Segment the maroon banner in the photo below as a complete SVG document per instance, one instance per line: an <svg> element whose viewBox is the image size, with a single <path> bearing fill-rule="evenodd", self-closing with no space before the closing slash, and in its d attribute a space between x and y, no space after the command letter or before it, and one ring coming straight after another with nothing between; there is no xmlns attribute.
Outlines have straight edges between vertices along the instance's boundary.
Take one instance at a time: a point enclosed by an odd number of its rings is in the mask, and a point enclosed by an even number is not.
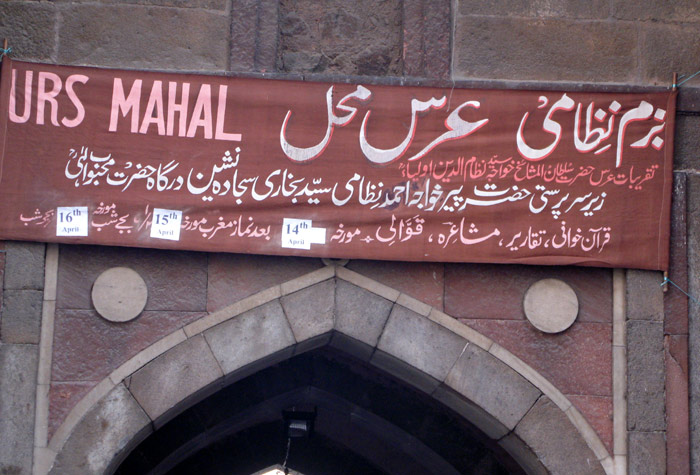
<svg viewBox="0 0 700 475"><path fill-rule="evenodd" d="M2 146L0 185L0 238L7 239L285 255L418 261L572 264L653 269L667 269L668 257L675 93L595 93L552 91L493 90L319 83L67 67L5 60L0 81L0 142Z"/></svg>

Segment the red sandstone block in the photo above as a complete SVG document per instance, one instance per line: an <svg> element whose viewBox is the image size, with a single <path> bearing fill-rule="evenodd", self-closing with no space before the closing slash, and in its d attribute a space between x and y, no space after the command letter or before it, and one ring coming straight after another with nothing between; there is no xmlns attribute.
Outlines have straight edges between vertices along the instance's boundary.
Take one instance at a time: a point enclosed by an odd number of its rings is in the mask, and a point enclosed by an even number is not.
<svg viewBox="0 0 700 475"><path fill-rule="evenodd" d="M56 313L52 365L52 381L98 381L109 375L114 370L130 358L153 343L185 325L205 315L201 312L145 312L131 322L115 324L107 321L98 316L96 312L89 310L68 310L58 309Z"/></svg>
<svg viewBox="0 0 700 475"><path fill-rule="evenodd" d="M440 310L443 310L444 276L444 265L439 263L390 262L377 261L353 260L346 266L350 269L417 299Z"/></svg>
<svg viewBox="0 0 700 475"><path fill-rule="evenodd" d="M322 260L315 258L287 257L266 256L239 254L211 254L209 260L207 310L213 312L218 310L258 292L311 272L323 266Z"/></svg>
<svg viewBox="0 0 700 475"><path fill-rule="evenodd" d="M583 414L604 443L609 453L613 454L613 401L612 397L591 396L579 395L567 395L567 397L578 410Z"/></svg>
<svg viewBox="0 0 700 475"><path fill-rule="evenodd" d="M445 264L445 312L457 318L478 318L504 320L521 320L525 318L522 304L525 292L534 283L541 279L548 278L560 279L570 285L576 293L579 301L579 313L577 319L581 322L612 322L612 271L608 269L575 267L558 267L482 264Z"/></svg>
<svg viewBox="0 0 700 475"><path fill-rule="evenodd" d="M528 321L506 320L464 319L464 323L492 339L531 366L556 386L564 394L612 397L612 351L611 347L612 325L604 323L584 322L577 322L568 330L559 334L545 334L537 330Z"/></svg>
<svg viewBox="0 0 700 475"><path fill-rule="evenodd" d="M98 381L88 381L84 382L52 382L49 393L49 415L48 436L49 441L53 435L75 404L87 394L93 387L97 385Z"/></svg>

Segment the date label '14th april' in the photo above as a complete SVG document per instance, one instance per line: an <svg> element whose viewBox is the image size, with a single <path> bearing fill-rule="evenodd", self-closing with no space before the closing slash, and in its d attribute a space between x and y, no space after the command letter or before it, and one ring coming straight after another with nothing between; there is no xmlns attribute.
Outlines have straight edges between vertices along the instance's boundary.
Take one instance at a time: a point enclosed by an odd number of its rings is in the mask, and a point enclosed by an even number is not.
<svg viewBox="0 0 700 475"><path fill-rule="evenodd" d="M283 221L281 243L281 247L286 248L301 249L310 250L311 244L325 244L326 240L325 238L326 232L326 228L313 228L311 220L284 218Z"/></svg>

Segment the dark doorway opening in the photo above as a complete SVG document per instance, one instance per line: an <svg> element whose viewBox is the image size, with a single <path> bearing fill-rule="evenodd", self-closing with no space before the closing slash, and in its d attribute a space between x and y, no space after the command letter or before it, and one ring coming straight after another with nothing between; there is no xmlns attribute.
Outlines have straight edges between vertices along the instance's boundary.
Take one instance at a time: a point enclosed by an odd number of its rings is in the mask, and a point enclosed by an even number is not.
<svg viewBox="0 0 700 475"><path fill-rule="evenodd" d="M370 474L519 474L524 472L504 450L465 419L434 399L366 362L330 347L326 346L293 357L231 383L183 411L156 430L124 456L114 473L125 475L144 474L204 474L249 475L283 463L288 439L284 432L283 411L298 408L314 408L317 412L313 435L307 438L292 439L288 459L288 467L305 475Z"/></svg>

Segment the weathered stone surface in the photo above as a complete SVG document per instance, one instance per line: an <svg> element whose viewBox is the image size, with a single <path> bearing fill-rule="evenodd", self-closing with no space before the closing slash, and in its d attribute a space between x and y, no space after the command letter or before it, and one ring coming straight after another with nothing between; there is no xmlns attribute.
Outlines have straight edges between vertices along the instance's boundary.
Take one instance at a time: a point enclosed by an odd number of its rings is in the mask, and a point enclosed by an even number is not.
<svg viewBox="0 0 700 475"><path fill-rule="evenodd" d="M627 321L627 328L628 412L628 419L627 426L629 431L665 431L664 366L663 335L663 324L659 322L641 321Z"/></svg>
<svg viewBox="0 0 700 475"><path fill-rule="evenodd" d="M283 297L280 300L290 326L297 343L328 332L334 328L335 284L335 280L328 280Z"/></svg>
<svg viewBox="0 0 700 475"><path fill-rule="evenodd" d="M0 440L0 473L15 474L31 474L34 440L35 388L37 374L38 354L37 345L20 345L0 344Z"/></svg>
<svg viewBox="0 0 700 475"><path fill-rule="evenodd" d="M634 82L636 77L637 32L636 25L604 22L578 22L554 19L544 22L538 19L509 18L485 16L481 17L464 16L458 18L455 30L453 76L465 78L608 82Z"/></svg>
<svg viewBox="0 0 700 475"><path fill-rule="evenodd" d="M596 0L588 2L582 2L575 0L554 1L548 0L537 0L533 1L519 0L500 0L485 2L477 0L460 0L458 12L462 15L485 15L542 18L554 17L561 18L592 19L601 19L609 17L609 3L604 0Z"/></svg>
<svg viewBox="0 0 700 475"><path fill-rule="evenodd" d="M696 170L700 169L700 116L682 115L676 115L674 142L674 170Z"/></svg>
<svg viewBox="0 0 700 475"><path fill-rule="evenodd" d="M688 179L688 269L700 269L700 175L690 174ZM695 447L700 447L700 374L696 371L690 371L689 379L690 387L690 432L691 436L690 445L693 449L691 451L691 466L695 471L700 465L700 450L696 450ZM700 305L689 305L689 368L700 368ZM688 292L692 295L700 295L700 272L690 272Z"/></svg>
<svg viewBox="0 0 700 475"><path fill-rule="evenodd" d="M601 474L605 473L597 459L568 418L548 397L542 396L516 427L515 434L531 447L543 463L552 473L572 475L583 474Z"/></svg>
<svg viewBox="0 0 700 475"><path fill-rule="evenodd" d="M18 290L42 290L44 281L44 267L45 245L41 243L19 242L8 241L6 244L6 255L4 288Z"/></svg>
<svg viewBox="0 0 700 475"><path fill-rule="evenodd" d="M63 449L57 457L54 465L50 473L58 475L71 473L92 474L99 474L104 473L112 459L136 436L150 430L150 420L126 388L120 384L99 401L85 416L70 436Z"/></svg>
<svg viewBox="0 0 700 475"><path fill-rule="evenodd" d="M274 70L276 61L278 29L278 2L274 1L262 2L255 0L233 0L231 6L231 52L230 67L232 71L260 71L265 72Z"/></svg>
<svg viewBox="0 0 700 475"><path fill-rule="evenodd" d="M229 373L255 361L295 344L294 336L279 302L276 300L244 313L206 331L204 335L211 348L214 355L219 362L225 374Z"/></svg>
<svg viewBox="0 0 700 475"><path fill-rule="evenodd" d="M609 453L613 453L613 397L577 395L567 395L567 397L572 403L586 419L604 443Z"/></svg>
<svg viewBox="0 0 700 475"><path fill-rule="evenodd" d="M132 376L128 388L153 421L187 397L223 376L222 372L208 345L202 336L196 336L178 345L149 363Z"/></svg>
<svg viewBox="0 0 700 475"><path fill-rule="evenodd" d="M449 386L488 412L509 429L513 429L523 416L530 409L541 393L536 387L495 357L474 345L468 345L449 373L444 383Z"/></svg>
<svg viewBox="0 0 700 475"><path fill-rule="evenodd" d="M547 469L543 466L537 457L526 444L521 441L514 433L510 433L505 437L498 441L498 444L508 452L526 472L527 474L534 475L549 475Z"/></svg>
<svg viewBox="0 0 700 475"><path fill-rule="evenodd" d="M576 322L569 330L561 334L550 335L539 332L526 321L500 321L479 319L481 320L462 320L469 326L490 338L517 356L540 373L565 394L575 394L605 396L612 396L612 360L610 348L613 328L609 324Z"/></svg>
<svg viewBox="0 0 700 475"><path fill-rule="evenodd" d="M613 18L625 20L648 20L666 22L693 22L700 21L700 13L696 0L679 0L671 2L659 1L641 2L633 0L614 0L612 3L612 10Z"/></svg>
<svg viewBox="0 0 700 475"><path fill-rule="evenodd" d="M321 72L377 76L388 75L400 75L402 54L401 33L402 16L401 3L397 0L389 0L379 3L368 0L349 2L334 0L321 3L310 0L281 0L279 10L279 45L277 65L278 70L286 72Z"/></svg>
<svg viewBox="0 0 700 475"><path fill-rule="evenodd" d="M95 381L88 381L90 382L62 383L52 382L49 393L49 410L48 441L53 435L70 411L80 399L81 399L99 382Z"/></svg>
<svg viewBox="0 0 700 475"><path fill-rule="evenodd" d="M4 343L30 343L35 344L39 343L42 311L43 296L43 292L38 290L5 290L3 297L2 313L2 317L0 329L0 337Z"/></svg>
<svg viewBox="0 0 700 475"><path fill-rule="evenodd" d="M525 319L522 303L524 294L531 285L540 279L553 278L562 280L573 288L579 300L578 322L612 322L612 273L609 269L595 268L530 266L485 264L445 264L445 312L458 318L478 318L504 320L509 319L521 320Z"/></svg>
<svg viewBox="0 0 700 475"><path fill-rule="evenodd" d="M669 268L669 275L672 281L682 289L688 289L687 229L687 193L686 174L681 172L673 172L673 186L671 220L671 238ZM667 285L664 294L664 330L666 334L688 334L688 305L689 301L686 295L674 285Z"/></svg>
<svg viewBox="0 0 700 475"><path fill-rule="evenodd" d="M207 310L213 312L256 293L313 271L323 266L320 259L289 257L281 257L235 254L211 254L209 260L208 299Z"/></svg>
<svg viewBox="0 0 700 475"><path fill-rule="evenodd" d="M54 381L98 381L107 376L117 367L153 343L188 323L204 316L204 313L190 312L143 312L140 317L129 322L116 324L105 320L98 316L96 312L88 310L60 310L56 310L52 367L52 377Z"/></svg>
<svg viewBox="0 0 700 475"><path fill-rule="evenodd" d="M79 4L67 6L62 9L62 21L60 25L58 57L59 62L66 64L165 69L172 70L225 70L228 62L228 37L229 33L228 16L223 13L191 9L148 7L133 5L95 5Z"/></svg>
<svg viewBox="0 0 700 475"><path fill-rule="evenodd" d="M438 380L443 381L466 345L466 340L433 322L399 305L395 305L393 308L378 344L377 348L401 360Z"/></svg>
<svg viewBox="0 0 700 475"><path fill-rule="evenodd" d="M697 25L671 25L651 22L640 24L640 36L641 40L640 59L644 83L667 85L672 81L672 72L679 72L685 74L691 74L698 70L695 57L700 49L700 37L697 33ZM696 15L699 10L696 5Z"/></svg>
<svg viewBox="0 0 700 475"><path fill-rule="evenodd" d="M196 8L225 11L226 9L226 2L221 0L102 0L103 3L130 4L148 5L183 8Z"/></svg>
<svg viewBox="0 0 700 475"><path fill-rule="evenodd" d="M649 474L684 473L682 472L666 472L666 440L663 432L630 432L628 440L628 469L630 474Z"/></svg>
<svg viewBox="0 0 700 475"><path fill-rule="evenodd" d="M667 335L664 342L665 352L666 396L666 412L667 474L678 473L690 473L690 462L689 458L690 450L688 375L688 335Z"/></svg>
<svg viewBox="0 0 700 475"><path fill-rule="evenodd" d="M340 332L374 347L377 343L393 305L391 302L377 295L341 280L337 280L336 287L336 317L335 328Z"/></svg>
<svg viewBox="0 0 700 475"><path fill-rule="evenodd" d="M207 255L202 253L165 251L149 249L108 247L104 246L61 246L59 256L57 308L82 309L92 309L91 289L96 278L104 271L112 267L120 266L132 268L145 280L149 293L145 311L159 310L178 311L204 311L206 306L207 270Z"/></svg>
<svg viewBox="0 0 700 475"><path fill-rule="evenodd" d="M412 76L447 79L450 73L451 16L451 2L447 0L403 0L403 49L404 75Z"/></svg>
<svg viewBox="0 0 700 475"><path fill-rule="evenodd" d="M55 39L56 9L53 5L45 3L20 1L2 1L0 5L0 38L8 38L8 44L12 49L12 57L17 59L49 61L53 59L53 55L55 48Z"/></svg>
<svg viewBox="0 0 700 475"><path fill-rule="evenodd" d="M627 319L632 320L639 320L662 321L664 317L663 296L663 291L660 284L663 280L663 276L660 272L629 269L626 273L626 307Z"/></svg>
<svg viewBox="0 0 700 475"><path fill-rule="evenodd" d="M388 262L357 260L351 260L346 267L352 270L417 299L440 310L443 309L444 266L440 263L398 262Z"/></svg>
<svg viewBox="0 0 700 475"><path fill-rule="evenodd" d="M462 416L481 430L489 437L494 440L498 440L508 433L509 429L483 408L467 399L457 392L442 383L432 394L433 397Z"/></svg>

